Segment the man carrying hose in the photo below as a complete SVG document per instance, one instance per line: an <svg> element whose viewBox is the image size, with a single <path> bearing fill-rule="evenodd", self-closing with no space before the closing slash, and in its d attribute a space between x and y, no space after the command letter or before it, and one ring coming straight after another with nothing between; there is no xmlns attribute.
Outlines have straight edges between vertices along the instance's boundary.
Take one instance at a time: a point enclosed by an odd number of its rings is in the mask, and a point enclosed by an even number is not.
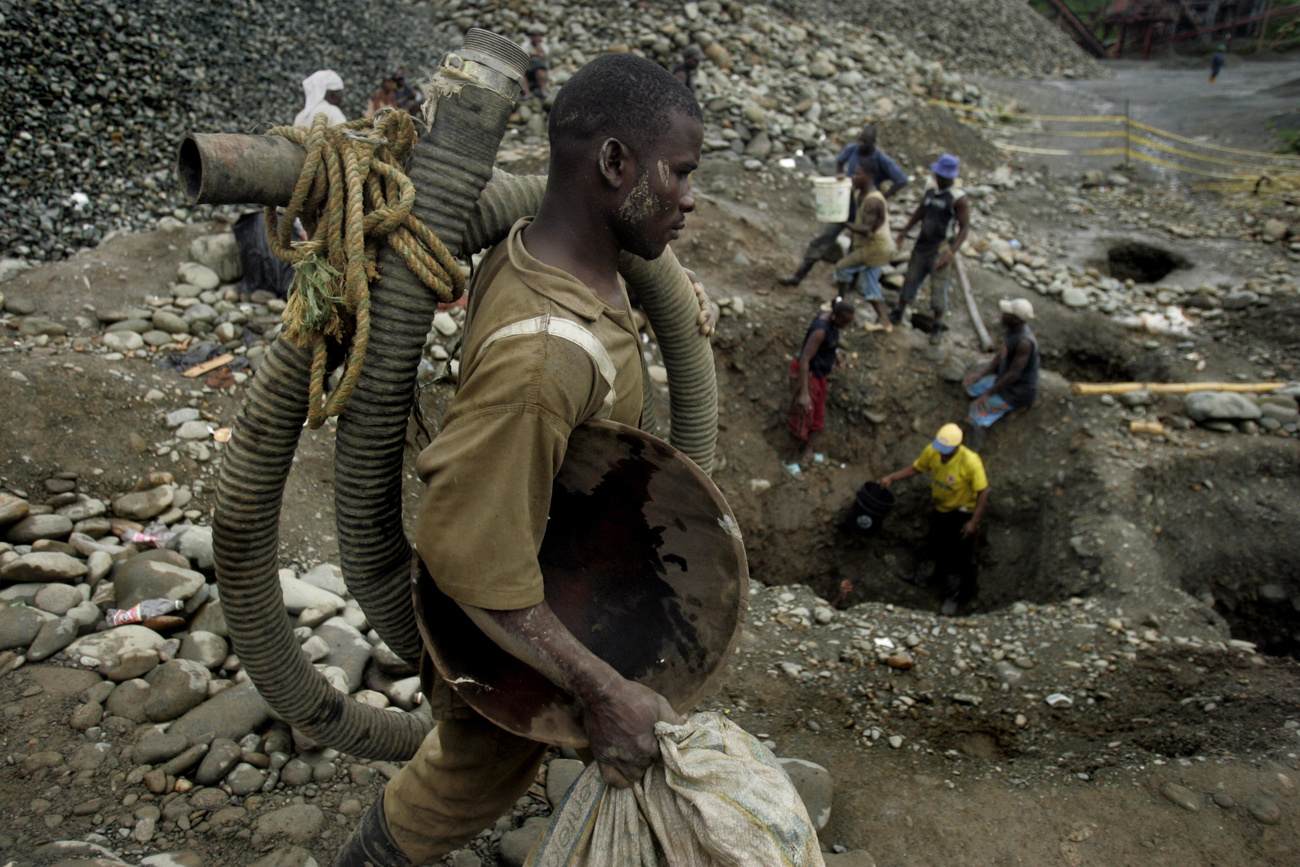
<svg viewBox="0 0 1300 867"><path fill-rule="evenodd" d="M548 120L551 155L547 187L536 217L522 219L475 270L458 388L436 439L421 455L416 466L427 487L416 530L416 549L441 590L458 603L486 636L578 699L593 755L608 785L630 787L659 756L653 725L680 719L662 696L621 676L577 641L546 605L537 557L547 523L552 485L573 428L595 417L637 426L643 413L641 343L616 266L623 250L653 260L677 237L695 203L689 177L701 158L702 115L693 95L670 72L634 54L607 54L587 64L559 91ZM504 731L435 682L427 691L441 721L361 822L338 856L338 867L425 865L463 845L512 806L532 784L547 747ZM711 331L702 299L701 331Z"/></svg>
<svg viewBox="0 0 1300 867"><path fill-rule="evenodd" d="M887 489L895 482L924 473L930 474L933 509L930 514L929 529L920 563L909 583L924 579L939 587L944 597L942 613L951 616L957 612L959 604L972 598L975 593L974 554L978 533L989 495L989 487L983 464L979 455L962 445L962 431L958 425L950 423L942 426L933 441L911 465L878 479L878 484Z"/></svg>

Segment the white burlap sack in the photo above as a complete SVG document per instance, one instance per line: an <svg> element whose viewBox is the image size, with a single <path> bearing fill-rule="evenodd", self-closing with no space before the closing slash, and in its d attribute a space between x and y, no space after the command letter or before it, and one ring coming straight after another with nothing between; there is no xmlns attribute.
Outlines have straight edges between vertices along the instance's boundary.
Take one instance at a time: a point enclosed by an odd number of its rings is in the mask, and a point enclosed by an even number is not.
<svg viewBox="0 0 1300 867"><path fill-rule="evenodd" d="M718 713L696 713L679 727L663 723L656 726L662 757L632 789L609 788L601 780L597 764L588 766L557 807L550 824L526 862L526 867L775 867L824 867L815 829L795 788L770 751L749 734Z"/></svg>

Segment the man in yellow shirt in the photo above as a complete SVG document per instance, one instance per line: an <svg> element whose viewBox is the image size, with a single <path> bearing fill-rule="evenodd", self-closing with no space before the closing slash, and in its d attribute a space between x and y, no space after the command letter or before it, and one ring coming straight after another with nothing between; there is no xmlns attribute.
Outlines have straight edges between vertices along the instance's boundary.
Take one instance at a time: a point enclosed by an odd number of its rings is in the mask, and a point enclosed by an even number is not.
<svg viewBox="0 0 1300 867"><path fill-rule="evenodd" d="M943 614L954 615L960 603L968 601L975 596L974 551L979 529L989 496L989 487L983 464L979 455L962 445L962 432L958 425L950 423L940 428L934 440L911 465L881 478L878 483L887 489L895 482L925 473L931 476L931 492L934 509L930 514L930 527L917 576L923 575L929 563L934 566L929 583L939 585L944 595Z"/></svg>

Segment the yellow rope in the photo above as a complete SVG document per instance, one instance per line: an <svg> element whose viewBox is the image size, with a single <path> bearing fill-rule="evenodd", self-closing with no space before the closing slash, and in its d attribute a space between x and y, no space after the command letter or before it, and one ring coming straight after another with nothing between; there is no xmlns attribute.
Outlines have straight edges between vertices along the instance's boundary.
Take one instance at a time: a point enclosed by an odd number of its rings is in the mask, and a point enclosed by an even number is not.
<svg viewBox="0 0 1300 867"><path fill-rule="evenodd" d="M460 267L436 235L412 214L416 189L400 167L416 142L415 123L405 111L393 110L378 113L373 120L359 120L328 128L323 115L318 115L310 129L277 126L268 132L300 143L308 153L290 202L282 211L266 208L268 238L272 252L295 268L294 291L283 314L285 339L313 350L307 422L314 429L342 411L357 383L364 361L370 333L370 283L378 276L376 261L379 240L384 237L414 274L445 304L457 300L465 289ZM327 363L327 339L349 344L344 374L337 389L326 399L324 386ZM294 242L294 219L301 221L311 240Z"/></svg>

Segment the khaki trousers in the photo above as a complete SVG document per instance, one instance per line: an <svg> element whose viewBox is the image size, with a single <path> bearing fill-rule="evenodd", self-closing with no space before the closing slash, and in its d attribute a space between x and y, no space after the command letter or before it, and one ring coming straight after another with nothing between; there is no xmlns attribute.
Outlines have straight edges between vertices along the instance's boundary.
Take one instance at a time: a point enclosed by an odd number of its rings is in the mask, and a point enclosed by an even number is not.
<svg viewBox="0 0 1300 867"><path fill-rule="evenodd" d="M393 838L415 865L425 865L460 847L507 812L532 785L547 748L545 744L521 738L502 729L463 704L447 712L423 742L416 756L389 782L384 794L384 813Z"/></svg>

